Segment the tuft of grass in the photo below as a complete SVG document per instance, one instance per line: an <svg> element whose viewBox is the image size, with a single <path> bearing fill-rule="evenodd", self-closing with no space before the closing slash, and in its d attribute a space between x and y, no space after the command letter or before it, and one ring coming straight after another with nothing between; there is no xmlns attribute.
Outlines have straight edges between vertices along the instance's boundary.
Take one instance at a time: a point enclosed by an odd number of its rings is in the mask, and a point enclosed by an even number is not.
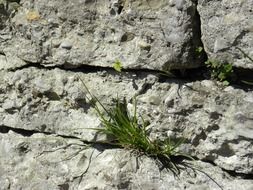
<svg viewBox="0 0 253 190"><path fill-rule="evenodd" d="M105 107L98 99L98 98L91 93L86 85L83 80L79 77L83 85L89 96L86 96L96 111L103 125L103 128L97 128L93 129L110 136L114 139L113 143L109 143L115 145L125 148L135 150L142 154L161 160L162 163L165 163L172 167L174 171L179 172L178 169L171 159L173 157L182 157L192 159L191 157L182 153L177 151L177 149L185 140L181 139L176 142L169 139L163 140L165 141L155 140L153 141L149 138L147 130L147 126L142 116L141 118L142 122L138 121L137 109L136 98L134 100L134 110L132 116L127 108L127 103L125 98L122 102L118 97L114 107L110 109L105 108Z"/></svg>

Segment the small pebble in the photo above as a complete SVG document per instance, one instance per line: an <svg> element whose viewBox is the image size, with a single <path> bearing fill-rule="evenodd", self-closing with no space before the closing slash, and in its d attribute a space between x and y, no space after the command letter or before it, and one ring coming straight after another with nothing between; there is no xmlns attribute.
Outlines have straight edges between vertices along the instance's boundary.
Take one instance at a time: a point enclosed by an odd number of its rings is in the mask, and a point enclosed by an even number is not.
<svg viewBox="0 0 253 190"><path fill-rule="evenodd" d="M67 41L63 41L60 46L60 47L65 49L70 50L72 47L73 46L71 42L66 40Z"/></svg>

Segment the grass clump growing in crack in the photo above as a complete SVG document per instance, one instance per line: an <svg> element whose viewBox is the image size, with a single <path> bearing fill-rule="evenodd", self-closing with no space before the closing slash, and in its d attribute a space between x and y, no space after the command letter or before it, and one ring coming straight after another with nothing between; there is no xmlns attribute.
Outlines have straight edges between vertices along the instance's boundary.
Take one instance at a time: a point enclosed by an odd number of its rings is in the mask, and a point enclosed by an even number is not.
<svg viewBox="0 0 253 190"><path fill-rule="evenodd" d="M121 102L118 97L116 103L112 109L108 109L99 101L97 97L92 94L87 87L82 79L79 77L88 94L89 95L85 97L90 101L101 121L104 127L93 129L110 136L114 139L110 144L116 145L121 147L138 151L140 154L144 154L148 156L159 160L163 164L167 164L164 167L172 169L174 172L178 173L179 171L177 166L173 163L172 158L179 157L183 158L192 159L191 157L182 153L177 151L177 148L183 143L183 139L179 140L175 142L169 139L163 141L157 140L152 141L148 135L147 129L147 125L142 117L141 118L142 122L140 123L138 120L136 101L135 97L134 104L134 110L132 116L127 108L127 103L125 99Z"/></svg>

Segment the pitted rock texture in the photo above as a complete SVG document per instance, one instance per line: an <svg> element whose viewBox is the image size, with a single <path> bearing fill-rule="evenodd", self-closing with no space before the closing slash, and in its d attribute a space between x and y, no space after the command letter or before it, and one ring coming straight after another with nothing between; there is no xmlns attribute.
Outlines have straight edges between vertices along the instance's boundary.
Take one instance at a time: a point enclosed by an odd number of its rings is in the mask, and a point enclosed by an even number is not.
<svg viewBox="0 0 253 190"><path fill-rule="evenodd" d="M212 81L205 80L189 83L181 83L171 85L167 91L163 91L160 95L164 101L157 107L153 105L151 109L155 109L157 116L153 117L154 125L151 122L154 138L164 138L169 136L173 137L183 135L190 143L184 147L184 151L189 151L193 155L201 159L210 161L227 170L232 170L241 173L253 173L253 125L253 95L252 91L246 92L240 89L236 89L232 87L222 88L218 86ZM161 91L161 86L157 84L153 86L154 92L150 91L143 95L146 103L152 102L146 98L156 97ZM143 98L139 97L140 101Z"/></svg>
<svg viewBox="0 0 253 190"><path fill-rule="evenodd" d="M73 190L88 190L92 189L105 190L116 190L121 189L130 190L134 189L153 190L181 190L185 189L228 190L234 189L249 190L253 188L253 180L236 179L230 176L219 168L207 163L199 162L192 163L188 162L189 167L185 167L177 177L169 170L160 170L156 161L145 156L136 156L128 150L116 149L103 149L103 147L89 147L79 140L63 138L55 135L36 134L26 137L9 131L8 133L0 134L0 190L15 190L19 189L28 190L34 189L39 190L43 190L47 189L54 190L64 189Z"/></svg>
<svg viewBox="0 0 253 190"><path fill-rule="evenodd" d="M253 174L253 159L253 138L252 133L253 119L253 96L252 91L247 92L233 87L222 88L213 82L207 80L192 82L169 80L165 82L159 82L159 75L148 73L119 73L111 71L106 72L82 73L67 72L59 69L46 70L34 68L29 68L18 71L1 73L0 92L0 125L8 127L75 137L91 142L97 142L104 141L107 137L99 134L90 128L102 127L99 118L85 97L84 88L79 78L80 77L95 95L108 107L113 105L117 96L123 100L124 96L129 102L129 110L133 107L131 100L137 94L138 106L138 113L144 117L150 124L149 129L151 139L177 138L184 137L186 141L182 147L182 151L203 160L212 162L224 169L246 174Z"/></svg>
<svg viewBox="0 0 253 190"><path fill-rule="evenodd" d="M214 0L210 1L202 0L198 0L198 11L200 15L201 21L202 40L204 45L205 51L207 52L209 59L232 63L234 66L239 67L253 69L253 64L251 60L247 57L239 50L237 48L241 49L252 58L253 56L253 22L252 24L253 16L253 0Z"/></svg>
<svg viewBox="0 0 253 190"><path fill-rule="evenodd" d="M29 63L35 63L50 66L60 65L69 68L75 68L84 65L111 67L116 60L120 61L124 68L140 68L158 70L193 68L197 67L201 64L200 60L201 56L197 55L195 49L201 45L200 39L199 24L197 17L196 6L191 0L176 1L158 0L126 0L122 1L118 0L113 1L105 0L93 0L89 1L85 0L75 1L69 0L62 2L62 0L46 1L21 0L20 4L21 6L7 24L1 35L8 39L0 44L0 51L5 54L0 56L0 69L11 69L23 66Z"/></svg>
<svg viewBox="0 0 253 190"><path fill-rule="evenodd" d="M8 17L12 17L15 13L19 7L20 0L0 0L0 30L2 30L6 25L6 21L10 18Z"/></svg>
<svg viewBox="0 0 253 190"><path fill-rule="evenodd" d="M91 128L95 128L99 126L100 122L94 111L85 97L85 89L78 77L80 76L93 93L98 95L101 100L104 100L103 104L112 104L114 99L118 96L131 99L137 91L138 86L143 85L148 80L152 82L152 79L146 79L137 78L136 74L117 75L115 71L113 76L105 72L96 72L84 74L81 73L77 74L58 69L48 70L42 70L34 68L29 68L14 72L1 72L0 93L0 125L8 126L16 128L46 132L50 132L65 135L81 137L85 140L90 141L95 137L95 130L85 130ZM115 93L115 86L119 90Z"/></svg>
<svg viewBox="0 0 253 190"><path fill-rule="evenodd" d="M238 48L253 57L252 15L253 0L224 0L220 1L194 0L67 0L38 1L30 0L0 0L0 190L32 189L73 190L93 189L104 190L125 189L162 190L195 189L253 190L253 88L245 90L235 86L224 87L219 83L208 80L196 80L192 81L175 78L166 78L160 71L167 71L171 69L179 69L183 73L184 69L200 67L206 52L198 52L203 44L209 59L231 63L235 66L251 69L253 64ZM134 98L137 98L137 114L148 124L147 131L151 140L166 139L177 140L184 137L184 143L177 149L181 152L194 157L193 161L182 160L178 177L172 170L162 169L162 165L154 158L148 157L137 152L106 144L111 139L93 129L103 127L99 118L90 102L82 81L106 108L111 108L118 98L127 100L130 113L134 108ZM115 60L121 61L123 68L129 69L118 73L112 69Z"/></svg>

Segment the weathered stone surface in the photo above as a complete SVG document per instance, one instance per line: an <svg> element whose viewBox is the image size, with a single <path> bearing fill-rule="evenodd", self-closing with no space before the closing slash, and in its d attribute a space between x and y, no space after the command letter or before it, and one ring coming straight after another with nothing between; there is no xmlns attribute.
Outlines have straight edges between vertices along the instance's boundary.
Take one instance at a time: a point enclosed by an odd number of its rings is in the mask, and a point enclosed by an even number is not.
<svg viewBox="0 0 253 190"><path fill-rule="evenodd" d="M167 91L163 91L159 83L153 86L154 91L150 91L142 96L149 97L155 96L161 91L160 95L165 104L161 106L149 105L148 110L158 110L152 115L153 125L153 134L154 138L164 138L169 136L173 137L178 136L184 136L189 142L183 149L190 152L200 159L208 160L227 170L232 170L241 173L253 173L253 135L253 114L253 95L252 91L246 92L240 89L236 89L232 87L228 87L224 89L220 88L211 81L204 80L200 82L171 84L171 88ZM139 97L140 101L143 98Z"/></svg>
<svg viewBox="0 0 253 190"><path fill-rule="evenodd" d="M0 30L2 30L5 26L6 28L6 21L10 18L8 17L12 17L15 13L19 7L20 6L19 4L20 0L10 0L12 1L6 0L0 0Z"/></svg>
<svg viewBox="0 0 253 190"><path fill-rule="evenodd" d="M137 157L129 151L120 149L103 149L103 147L94 148L85 146L82 142L76 139L63 138L55 135L34 134L28 137L23 136L9 131L8 133L0 134L0 190L14 190L19 189L28 190L32 189L43 190L48 189L57 190L61 189L76 190L85 190L96 189L100 190L135 189L142 189L149 190L153 189L162 190L195 189L218 190L222 188L225 190L235 190L239 188L243 190L249 190L253 188L253 181L233 178L219 168L207 163L201 162L192 162L190 166L198 169L192 169L188 167L181 171L180 175L176 178L170 170L160 170L155 160L144 156Z"/></svg>
<svg viewBox="0 0 253 190"><path fill-rule="evenodd" d="M106 190L127 189L162 190L195 189L253 190L253 89L247 91L236 87L225 87L208 80L189 82L177 79L166 79L158 70L181 69L199 67L202 56L195 51L200 45L200 26L205 50L210 58L233 63L236 67L253 68L253 64L236 47L240 48L253 58L252 0L198 1L198 9L201 19L201 27L196 9L196 0L94 0L64 1L0 0L0 190L33 189L71 190L96 189ZM171 170L162 169L157 160L106 144L107 136L100 134L91 128L103 127L88 99L80 77L92 92L108 108L114 104L117 98L127 98L129 110L133 110L133 98L137 96L137 111L148 124L148 133L152 140L169 138L174 140L183 137L185 141L178 150L195 157L195 161L184 161L191 167L184 167L176 178ZM109 68L116 60L120 61L124 68L138 69L119 73ZM140 69L151 69L156 71L141 70ZM88 67L84 65L95 66L100 67Z"/></svg>
<svg viewBox="0 0 253 190"><path fill-rule="evenodd" d="M252 25L253 16L252 12L253 2L252 0L212 0L214 1L198 0L198 10L200 15L201 21L202 40L206 51L210 59L214 59L225 62L229 62L238 67L248 68L253 69L253 63L246 57L236 48L240 48L246 53L253 58L253 23Z"/></svg>
<svg viewBox="0 0 253 190"><path fill-rule="evenodd" d="M5 73L1 71L0 92L0 125L39 131L55 133L65 135L81 137L85 140L90 141L94 140L95 130L87 130L87 128L95 128L99 126L100 122L93 110L87 102L85 96L85 89L78 77L79 76L83 79L87 86L90 87L94 94L99 94L99 98L106 104L112 104L113 100L117 98L117 96L122 97L132 98L137 91L135 85L141 86L147 79L143 79L133 80L138 77L133 74L132 78L121 75L109 75L105 72L97 72L85 74L79 73L79 75L74 73L68 72L59 69L47 70L41 70L34 68L30 68L14 72ZM115 93L115 87L119 90Z"/></svg>
<svg viewBox="0 0 253 190"><path fill-rule="evenodd" d="M6 54L6 60L2 56L0 60L0 69L11 69L22 66L29 63L35 63L47 66L61 65L61 66L74 68L83 65L89 65L107 67L111 67L115 60L120 60L125 68L140 68L160 70L192 68L200 66L199 57L194 50L200 46L199 25L196 15L196 5L190 0L175 1L159 0L138 0L114 1L102 0L98 1L94 0L89 1L85 0L76 1L74 4L72 0L62 2L62 0L46 1L21 0L20 4L21 6L9 23L11 27L11 31L6 29L6 33L12 33L12 38L0 44L0 50Z"/></svg>
<svg viewBox="0 0 253 190"><path fill-rule="evenodd" d="M138 100L138 111L150 124L151 138L178 138L183 137L187 139L182 150L201 159L210 161L227 170L248 174L253 174L253 138L252 133L253 119L253 93L230 87L224 89L218 86L213 82L207 80L187 83L173 80L165 82L159 82L159 75L146 73L116 73L111 71L105 72L79 73L79 75L94 94L107 106L113 105L113 99L126 97L128 101L136 95ZM98 141L107 138L99 135L94 131L87 128L101 127L99 119L85 98L84 88L79 80L78 75L72 72L66 72L60 69L44 70L33 68L29 68L14 72L2 72L0 82L0 125L23 129L77 137L87 141ZM129 102L129 108L134 106Z"/></svg>

